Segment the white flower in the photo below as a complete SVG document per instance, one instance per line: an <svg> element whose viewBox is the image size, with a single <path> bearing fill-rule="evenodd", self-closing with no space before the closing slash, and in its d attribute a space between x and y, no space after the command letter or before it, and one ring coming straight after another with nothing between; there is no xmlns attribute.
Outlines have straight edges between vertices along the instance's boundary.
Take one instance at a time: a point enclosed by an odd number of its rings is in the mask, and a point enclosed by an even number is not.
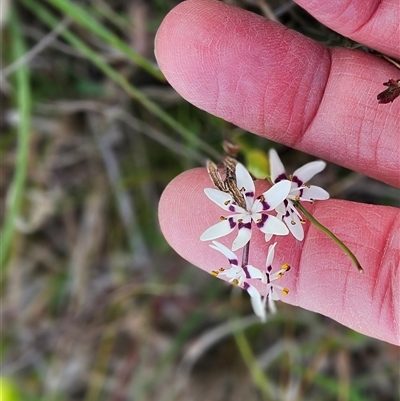
<svg viewBox="0 0 400 401"><path fill-rule="evenodd" d="M314 161L306 164L298 169L288 179L283 165L277 153L274 149L270 149L269 153L271 181L276 184L289 179L291 182L291 188L287 197L282 203L275 208L280 218L284 221L295 238L301 241L304 237L304 231L302 225L304 221L302 217L295 207L292 201L307 201L312 203L316 200L325 200L329 198L329 193L320 187L312 185L307 185L307 182L316 174L322 171L325 167L326 163L322 161Z"/></svg>
<svg viewBox="0 0 400 401"><path fill-rule="evenodd" d="M226 276L232 284L236 285L246 290L249 294L254 313L260 318L263 323L266 319L266 315L265 304L259 291L247 281L251 279L255 279L264 280L265 274L255 267L248 265L241 267L235 254L228 248L216 241L213 241L213 245L210 245L210 247L217 250L227 257L231 266L229 269L220 268L216 271L212 271L213 276Z"/></svg>
<svg viewBox="0 0 400 401"><path fill-rule="evenodd" d="M227 212L234 213L227 216L222 216L220 222L210 227L201 235L200 240L204 241L211 240L222 237L230 233L238 226L238 234L232 245L232 250L236 250L245 246L250 240L252 233L252 221L264 233L268 235L286 235L290 232L278 217L263 213L273 210L287 198L291 189L291 182L285 179L274 185L267 191L255 199L255 190L254 181L245 167L241 164L237 163L235 172L236 176L236 186L244 200L242 204L244 207L239 206L231 194L217 189L207 188L204 191L207 197Z"/></svg>
<svg viewBox="0 0 400 401"><path fill-rule="evenodd" d="M265 272L262 272L263 276L262 280L266 285L266 292L264 296L264 305L268 302L268 308L272 313L276 313L275 301L280 300L280 294L288 295L289 290L281 286L274 282L282 277L284 273L290 270L290 266L288 264L284 264L278 272L272 273L272 265L275 253L275 247L277 244L276 242L269 246L267 257L266 259Z"/></svg>

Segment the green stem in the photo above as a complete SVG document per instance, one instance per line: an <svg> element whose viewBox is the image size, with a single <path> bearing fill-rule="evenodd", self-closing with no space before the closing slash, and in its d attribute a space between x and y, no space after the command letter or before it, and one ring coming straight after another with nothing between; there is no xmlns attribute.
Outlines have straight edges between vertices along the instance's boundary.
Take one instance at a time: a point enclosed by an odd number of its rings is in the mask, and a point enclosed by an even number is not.
<svg viewBox="0 0 400 401"><path fill-rule="evenodd" d="M10 249L15 231L15 220L20 212L24 191L27 173L29 149L30 126L31 96L29 80L29 71L26 64L23 64L14 70L15 78L15 86L16 104L18 109L19 123L17 130L17 149L15 171L9 191L9 196L6 208L5 216L0 237L0 270L3 272ZM20 23L15 7L12 7L9 22L12 56L16 61L26 53L25 41L22 35Z"/></svg>
<svg viewBox="0 0 400 401"><path fill-rule="evenodd" d="M320 230L326 234L330 238L346 253L355 265L360 273L364 273L364 271L355 255L352 252L341 240L328 229L323 225L311 214L297 201L293 201L293 203L310 221L313 224Z"/></svg>

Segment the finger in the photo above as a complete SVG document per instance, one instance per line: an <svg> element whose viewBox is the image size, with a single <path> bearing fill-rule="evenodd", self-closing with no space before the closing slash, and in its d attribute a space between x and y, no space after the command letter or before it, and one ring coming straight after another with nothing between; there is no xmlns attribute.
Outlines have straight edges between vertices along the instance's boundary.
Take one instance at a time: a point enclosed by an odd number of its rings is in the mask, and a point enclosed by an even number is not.
<svg viewBox="0 0 400 401"><path fill-rule="evenodd" d="M400 145L399 127L400 101L385 105L377 103L376 96L384 88L381 84L391 77L397 77L398 70L387 62L362 52L336 48L329 49L277 24L245 11L213 0L189 0L178 5L165 19L158 32L156 40L156 54L161 69L172 86L185 98L196 106L250 131L342 165L394 185L400 185L400 159L398 153Z"/></svg>
<svg viewBox="0 0 400 401"><path fill-rule="evenodd" d="M400 45L399 0L334 0L296 0L297 3L322 23L343 35L383 53L396 58L400 58Z"/></svg>
<svg viewBox="0 0 400 401"><path fill-rule="evenodd" d="M312 211L317 219L336 234L356 255L365 271L364 275L360 274L346 255L324 234L308 223L305 226L305 239L301 243L290 236L279 237L276 252L274 272L284 263L289 263L292 268L282 279L282 285L288 287L290 291L284 301L328 316L353 329L370 336L395 344L400 344L400 288L400 233L398 229L400 218L398 210L394 208L360 204L349 202L332 200L314 204ZM170 183L163 194L159 206L159 218L162 231L167 240L177 253L193 264L208 272L223 267L228 268L226 259L209 247L210 242L200 242L200 235L209 227L217 222L224 211L208 200L203 191L204 188L212 186L204 169L195 169L182 174ZM269 243L265 243L263 234L255 230L251 240L249 264L263 269ZM268 184L264 181L256 182L257 194L267 189ZM227 246L231 246L235 233L218 241Z"/></svg>

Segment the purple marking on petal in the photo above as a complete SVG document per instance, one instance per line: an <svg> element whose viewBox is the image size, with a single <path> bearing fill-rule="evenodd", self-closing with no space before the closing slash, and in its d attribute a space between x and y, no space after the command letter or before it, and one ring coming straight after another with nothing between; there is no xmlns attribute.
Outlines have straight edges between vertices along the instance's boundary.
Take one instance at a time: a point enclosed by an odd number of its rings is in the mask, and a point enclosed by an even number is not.
<svg viewBox="0 0 400 401"><path fill-rule="evenodd" d="M251 222L245 223L239 222L238 224L238 228L239 230L244 228L252 230L251 229Z"/></svg>
<svg viewBox="0 0 400 401"><path fill-rule="evenodd" d="M245 274L246 278L251 278L250 274L248 270L247 266L246 266L242 267L242 268Z"/></svg>
<svg viewBox="0 0 400 401"><path fill-rule="evenodd" d="M269 265L267 268L267 272L270 273L272 270L272 265ZM269 273L268 276L269 278Z"/></svg>
<svg viewBox="0 0 400 401"><path fill-rule="evenodd" d="M231 216L228 220L231 230L232 229L236 226L236 223L232 217Z"/></svg>
<svg viewBox="0 0 400 401"><path fill-rule="evenodd" d="M278 177L277 176L274 182L275 183L277 183L283 180L287 180L287 177L285 173L280 174Z"/></svg>
<svg viewBox="0 0 400 401"><path fill-rule="evenodd" d="M245 192L245 196L248 197L252 197L253 198L255 194L253 194L255 193L251 191L249 192Z"/></svg>
<svg viewBox="0 0 400 401"><path fill-rule="evenodd" d="M256 224L258 228L262 228L267 220L268 219L268 215L266 214L262 214L261 221L256 223Z"/></svg>
<svg viewBox="0 0 400 401"><path fill-rule="evenodd" d="M303 185L303 183L297 176L293 176L292 181L292 182L297 184L298 188L299 187Z"/></svg>
<svg viewBox="0 0 400 401"><path fill-rule="evenodd" d="M232 265L236 265L237 267L238 263L238 260L236 259L228 259L230 264Z"/></svg>
<svg viewBox="0 0 400 401"><path fill-rule="evenodd" d="M232 212L236 212L236 210L234 206L232 205L230 205L228 209L228 210Z"/></svg>
<svg viewBox="0 0 400 401"><path fill-rule="evenodd" d="M244 282L243 285L243 289L247 290L250 286L247 282Z"/></svg>
<svg viewBox="0 0 400 401"><path fill-rule="evenodd" d="M271 208L271 206L264 200L265 201L261 202L262 206L263 206L263 210L270 210Z"/></svg>

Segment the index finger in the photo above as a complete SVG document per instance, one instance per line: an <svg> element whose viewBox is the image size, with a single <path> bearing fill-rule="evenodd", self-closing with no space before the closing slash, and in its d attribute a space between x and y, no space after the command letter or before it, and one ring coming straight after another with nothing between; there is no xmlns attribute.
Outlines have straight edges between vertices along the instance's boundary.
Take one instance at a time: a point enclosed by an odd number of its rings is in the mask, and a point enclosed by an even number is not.
<svg viewBox="0 0 400 401"><path fill-rule="evenodd" d="M396 101L391 104L378 104L376 96L383 88L382 83L397 76L398 70L388 63L376 57L359 51L337 48L330 49L280 25L248 12L213 0L190 0L180 4L168 14L158 32L156 40L156 52L158 63L171 85L185 98L196 106L233 123L247 130L381 180L392 185L400 186L399 129L400 101Z"/></svg>

